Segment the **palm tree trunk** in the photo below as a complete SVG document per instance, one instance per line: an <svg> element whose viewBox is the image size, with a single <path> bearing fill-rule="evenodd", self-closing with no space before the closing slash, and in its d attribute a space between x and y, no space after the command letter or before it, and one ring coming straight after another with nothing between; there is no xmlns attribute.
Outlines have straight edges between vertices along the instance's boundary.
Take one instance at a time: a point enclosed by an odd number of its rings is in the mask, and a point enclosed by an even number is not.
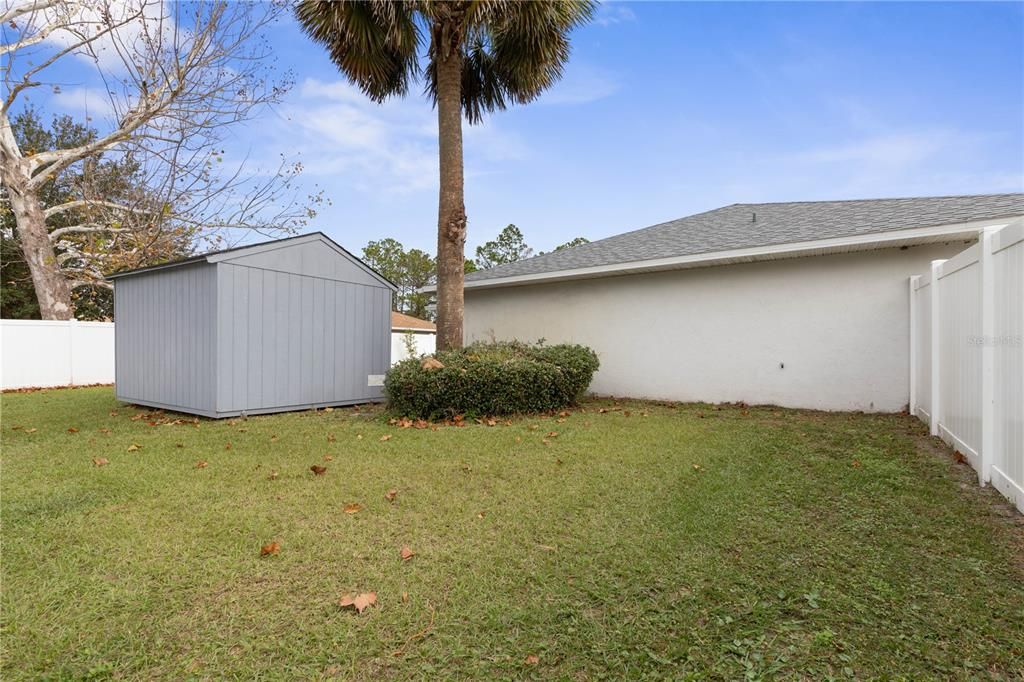
<svg viewBox="0 0 1024 682"><path fill-rule="evenodd" d="M464 250L467 222L464 201L461 89L462 53L460 49L452 49L444 59L438 50L437 71L437 110L438 114L440 179L438 223L437 278L437 350L463 347L464 297Z"/></svg>

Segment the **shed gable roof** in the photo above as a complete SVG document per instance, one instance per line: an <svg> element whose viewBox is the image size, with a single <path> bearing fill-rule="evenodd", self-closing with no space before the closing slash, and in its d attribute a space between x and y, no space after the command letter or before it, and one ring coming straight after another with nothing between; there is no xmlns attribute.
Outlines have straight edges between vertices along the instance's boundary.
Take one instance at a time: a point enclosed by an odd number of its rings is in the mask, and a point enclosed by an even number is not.
<svg viewBox="0 0 1024 682"><path fill-rule="evenodd" d="M321 232L315 232L309 234L230 248L198 255L158 265L115 273L107 277L113 279L203 262L212 263L227 262L314 276L332 278L336 277L336 269L332 265L314 257L324 253L356 266L371 281L378 282L393 290L398 290L396 285Z"/></svg>
<svg viewBox="0 0 1024 682"><path fill-rule="evenodd" d="M736 204L644 228L585 244L466 275L468 285L516 277L531 276L670 258L876 234L883 235L905 230L1024 215L1024 193L1007 194L837 201L748 204Z"/></svg>

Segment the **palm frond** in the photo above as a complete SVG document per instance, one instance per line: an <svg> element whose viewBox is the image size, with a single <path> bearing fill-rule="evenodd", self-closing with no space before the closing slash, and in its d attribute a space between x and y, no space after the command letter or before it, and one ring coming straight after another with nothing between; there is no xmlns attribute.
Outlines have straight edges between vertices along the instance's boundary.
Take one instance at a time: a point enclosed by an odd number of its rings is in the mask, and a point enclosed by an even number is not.
<svg viewBox="0 0 1024 682"><path fill-rule="evenodd" d="M506 0L473 0L467 4L463 29L462 107L469 123L479 123L485 113L504 109L510 104L524 104L533 100L560 79L571 52L569 35L573 29L585 23L592 17L596 4L591 0L583 0L518 2ZM424 74L426 94L436 103L436 78L435 57L433 53Z"/></svg>
<svg viewBox="0 0 1024 682"><path fill-rule="evenodd" d="M416 7L411 3L381 0L352 0L345 2L334 2L327 0L301 0L295 7L295 15L304 32L316 42L326 47L331 59L344 75L374 101L382 101L390 96L407 94L410 82L419 76L418 51L422 37L416 18Z"/></svg>

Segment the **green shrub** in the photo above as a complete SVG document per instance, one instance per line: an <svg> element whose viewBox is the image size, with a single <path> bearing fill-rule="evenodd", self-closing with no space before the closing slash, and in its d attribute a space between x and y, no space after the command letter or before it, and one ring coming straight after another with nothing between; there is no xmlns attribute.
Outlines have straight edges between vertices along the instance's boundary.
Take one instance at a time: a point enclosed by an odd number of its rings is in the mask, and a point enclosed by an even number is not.
<svg viewBox="0 0 1024 682"><path fill-rule="evenodd" d="M496 415L553 410L573 404L585 391L599 365L596 354L586 346L568 344L548 346L511 342L475 343L462 349L437 352L433 357L444 367L424 368L422 359L412 358L396 363L386 375L384 385L390 408L401 416L429 419L447 418L458 414L473 415Z"/></svg>

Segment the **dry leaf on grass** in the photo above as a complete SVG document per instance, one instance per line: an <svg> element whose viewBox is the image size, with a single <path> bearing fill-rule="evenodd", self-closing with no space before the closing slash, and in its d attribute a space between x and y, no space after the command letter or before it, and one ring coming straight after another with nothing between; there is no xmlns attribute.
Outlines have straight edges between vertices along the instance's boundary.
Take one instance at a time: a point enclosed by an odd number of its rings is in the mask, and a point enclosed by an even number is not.
<svg viewBox="0 0 1024 682"><path fill-rule="evenodd" d="M274 555L278 555L280 550L280 546L278 542L274 541L265 545L261 547L260 556Z"/></svg>
<svg viewBox="0 0 1024 682"><path fill-rule="evenodd" d="M954 461L960 464L964 464L968 463L968 461L962 452L957 450L954 454Z"/></svg>
<svg viewBox="0 0 1024 682"><path fill-rule="evenodd" d="M417 554L408 546L403 546L400 553L401 558L403 561L407 561Z"/></svg>
<svg viewBox="0 0 1024 682"><path fill-rule="evenodd" d="M232 449L232 445L231 442L227 442L224 449L226 450L230 450Z"/></svg>
<svg viewBox="0 0 1024 682"><path fill-rule="evenodd" d="M558 432L552 431L551 431L546 434L546 437L550 438L554 438L559 436Z"/></svg>
<svg viewBox="0 0 1024 682"><path fill-rule="evenodd" d="M392 503L394 502L396 498L398 493L397 489L390 489L385 493L384 498L388 501Z"/></svg>
<svg viewBox="0 0 1024 682"><path fill-rule="evenodd" d="M71 427L67 429L68 434L69 433L78 433L79 431L79 429L74 427Z"/></svg>
<svg viewBox="0 0 1024 682"><path fill-rule="evenodd" d="M362 614L365 609L375 604L377 597L376 593L371 592L356 595L348 594L343 595L339 601L339 605L343 608L353 608L357 613Z"/></svg>
<svg viewBox="0 0 1024 682"><path fill-rule="evenodd" d="M99 457L92 460L94 466L99 467L104 466L109 464L109 460L105 458Z"/></svg>
<svg viewBox="0 0 1024 682"><path fill-rule="evenodd" d="M389 434L384 434L386 435L381 436L380 441L384 442L388 441L393 437Z"/></svg>
<svg viewBox="0 0 1024 682"><path fill-rule="evenodd" d="M539 655L531 654L526 657L525 662L528 665L537 665L539 662Z"/></svg>
<svg viewBox="0 0 1024 682"><path fill-rule="evenodd" d="M346 514L353 514L357 513L363 509L362 505L358 503L350 503L346 504L343 510Z"/></svg>
<svg viewBox="0 0 1024 682"><path fill-rule="evenodd" d="M199 469L205 468L208 466L208 462L206 461L197 461L194 468Z"/></svg>
<svg viewBox="0 0 1024 682"><path fill-rule="evenodd" d="M33 433L37 431L39 429L35 428L31 428L23 430L26 433Z"/></svg>
<svg viewBox="0 0 1024 682"><path fill-rule="evenodd" d="M333 460L333 456L329 454L325 455L324 456L324 461L328 461L328 462Z"/></svg>
<svg viewBox="0 0 1024 682"><path fill-rule="evenodd" d="M855 468L861 468L862 464L858 459L854 459L851 465Z"/></svg>
<svg viewBox="0 0 1024 682"><path fill-rule="evenodd" d="M325 474L327 470L327 468L323 466L315 465L311 465L310 470L317 476L321 476Z"/></svg>
<svg viewBox="0 0 1024 682"><path fill-rule="evenodd" d="M127 448L127 452L132 452L140 450L142 446L137 444L132 444Z"/></svg>
<svg viewBox="0 0 1024 682"><path fill-rule="evenodd" d="M276 480L279 476L279 472L276 471L272 471L270 475L268 477L269 480Z"/></svg>

